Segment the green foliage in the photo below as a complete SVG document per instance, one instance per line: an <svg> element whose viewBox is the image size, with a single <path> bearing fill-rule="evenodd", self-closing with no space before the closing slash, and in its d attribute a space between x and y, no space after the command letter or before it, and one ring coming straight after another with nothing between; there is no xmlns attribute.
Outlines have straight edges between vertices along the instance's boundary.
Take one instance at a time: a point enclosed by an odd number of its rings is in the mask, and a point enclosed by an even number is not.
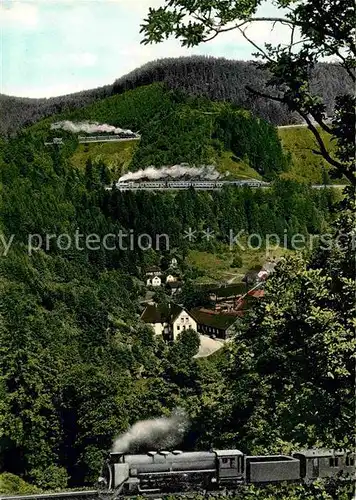
<svg viewBox="0 0 356 500"><path fill-rule="evenodd" d="M14 494L23 495L39 493L41 490L34 486L27 483L21 478L15 475L10 473L5 472L0 474L0 493L2 494L9 495Z"/></svg>
<svg viewBox="0 0 356 500"><path fill-rule="evenodd" d="M227 105L218 116L216 122L214 137L223 142L226 150L232 150L236 157L241 160L248 157L251 167L268 180L272 179L275 175L288 169L288 163L279 146L279 139L276 131L271 129L269 124L262 120L247 119L250 115L245 111L233 110Z"/></svg>
<svg viewBox="0 0 356 500"><path fill-rule="evenodd" d="M114 219L118 219L122 227L133 227L136 234L147 233L155 240L155 235L165 234L169 236L170 247L177 247L183 252L189 242L181 238L190 227L202 231L208 227L215 232L214 241L206 242L202 237L202 233L196 235L196 239L189 247L214 253L219 242L231 244L231 230L234 236L243 231L242 236L255 233L260 234L263 242L267 234L277 234L283 244L287 232L287 248L291 243L292 234L300 233L306 236L319 233L327 229L330 218L329 212L333 202L333 192L328 190L315 190L291 180L280 180L273 185L271 189L261 190L227 188L217 192L195 192L190 190L178 192L177 194L165 193L158 194L146 191L136 193L113 190L107 197L106 213ZM213 254L212 261L216 263L216 268L228 269L227 263ZM242 237L239 243L244 245Z"/></svg>
<svg viewBox="0 0 356 500"><path fill-rule="evenodd" d="M240 447L253 454L282 452L289 453L293 449L313 447L322 447L351 449L355 438L353 415L354 365L355 340L353 330L355 284L351 276L354 271L354 264L350 257L352 245L352 231L343 225L348 238L342 251L335 245L328 250L317 251L309 265L298 256L290 257L280 263L275 274L267 281L264 299L253 308L243 324L239 325L234 343L230 347L222 369L225 374L209 404L213 411L213 422L206 434L201 436L202 442L220 446L231 446L238 441ZM203 406L197 420L206 418ZM324 262L321 269L319 262Z"/></svg>
<svg viewBox="0 0 356 500"><path fill-rule="evenodd" d="M137 146L137 141L126 141L124 142L100 143L80 144L71 158L72 165L78 168L82 169L85 167L86 161L90 158L95 166L99 169L103 164L110 170L113 179L118 179L123 172L127 171L129 165L130 165L134 151ZM107 183L110 184L110 178Z"/></svg>
<svg viewBox="0 0 356 500"><path fill-rule="evenodd" d="M178 301L183 304L186 309L192 309L199 306L208 307L212 305L212 304L208 295L203 289L197 289L191 282L187 282L183 286L178 298Z"/></svg>
<svg viewBox="0 0 356 500"><path fill-rule="evenodd" d="M43 489L58 490L64 489L67 485L68 481L68 475L65 468L54 465L48 465L44 470L38 469L33 469L29 474L33 482L41 488Z"/></svg>
<svg viewBox="0 0 356 500"><path fill-rule="evenodd" d="M169 349L165 366L164 378L176 385L180 388L181 392L180 396L186 399L189 394L193 394L197 391L198 362L192 357L197 354L199 350L200 342L199 334L193 330L187 329L178 334L176 341Z"/></svg>
<svg viewBox="0 0 356 500"><path fill-rule="evenodd" d="M314 137L306 127L294 127L279 128L278 133L285 151L291 153L291 167L289 171L282 174L282 178L291 178L303 182L308 182L312 184L329 184L333 183L340 184L345 183L346 179L330 179L329 166L326 160L320 156L313 153L313 151L317 146ZM320 133L330 153L335 153L335 146L326 133L320 130Z"/></svg>
<svg viewBox="0 0 356 500"><path fill-rule="evenodd" d="M241 487L236 494L230 493L228 497L232 500L298 500L352 500L354 491L353 485L349 484L339 484L332 481L322 481L318 480L314 484L310 485L287 484L258 486L252 485ZM225 494L215 495L211 495L207 494L203 496L198 494L194 496L195 500L213 499L222 500L227 498ZM178 497L167 496L163 496L164 500L171 500Z"/></svg>
<svg viewBox="0 0 356 500"><path fill-rule="evenodd" d="M3 489L22 493L27 487L19 476L45 489L92 485L114 437L139 419L158 416L182 405L189 411L193 432L187 436L186 447L230 446L253 452L290 451L292 447L324 445L346 448L353 441L352 376L354 345L351 327L354 291L352 278L351 217L339 222L339 229L347 232L347 247L320 251L306 264L299 256L282 263L266 287L266 297L237 332L234 342L208 361L195 359L200 340L195 332L183 331L174 345L164 345L139 318L140 277L147 264L160 262L155 252L108 250L102 245L95 251L84 245L64 250L53 244L61 233L74 239L78 228L85 235L96 233L99 237L131 228L135 233L168 234L183 263L190 248L218 251L229 241L230 229L284 235L299 231L306 235L328 228L332 193L314 191L293 181L279 180L269 190L224 190L212 193L190 191L168 194L107 192L104 188L111 176L106 165L86 157L81 170L71 164L78 142L68 133L64 148L46 149L42 143L55 116L0 144L1 230L5 237L15 236L9 254L0 261L0 463L10 474L0 475ZM238 160L267 178L279 175L288 167L274 128L232 106L183 96L156 84L101 101L60 118L97 120L139 130L144 136L134 155L131 167L178 162L219 162L226 151L232 151ZM181 241L188 227L211 228L218 235L215 243ZM200 304L207 298L196 294L188 282L181 296L186 307ZM37 235L45 244L28 252L29 234ZM327 499L323 488L316 486L311 492ZM287 495L283 489L271 489L268 494ZM346 160L350 154L346 143L342 147ZM263 495L252 490L245 494ZM46 234L55 236L46 242ZM260 140L264 147L257 151Z"/></svg>
<svg viewBox="0 0 356 500"><path fill-rule="evenodd" d="M91 158L95 161L111 163L110 169L116 173L116 180L127 169L136 170L153 165L158 167L182 163L188 163L192 165L215 164L225 174L227 163L233 166L231 174L237 173L237 177L246 175L255 177L264 176L269 179L288 169L288 161L284 155L275 129L265 121L254 118L249 112L240 110L232 105L221 103L213 103L207 99L188 97L177 91L169 91L161 84L153 84L99 101L85 108L53 118L50 120L69 119L74 121L87 120L106 122L114 125L139 131L142 137L140 143L131 150L133 156L130 164L126 152L122 155L122 159L105 157L104 153L98 157L99 147L90 145L87 153L83 153L83 147L79 146L73 157L73 164L82 165L85 158ZM48 121L34 125L33 130L44 132L48 125ZM225 150L233 153L235 161L227 161ZM107 148L117 150L115 145L103 145Z"/></svg>
<svg viewBox="0 0 356 500"><path fill-rule="evenodd" d="M232 261L231 267L239 268L242 267L243 263L242 258L240 255L236 255L235 257L234 255L233 263Z"/></svg>

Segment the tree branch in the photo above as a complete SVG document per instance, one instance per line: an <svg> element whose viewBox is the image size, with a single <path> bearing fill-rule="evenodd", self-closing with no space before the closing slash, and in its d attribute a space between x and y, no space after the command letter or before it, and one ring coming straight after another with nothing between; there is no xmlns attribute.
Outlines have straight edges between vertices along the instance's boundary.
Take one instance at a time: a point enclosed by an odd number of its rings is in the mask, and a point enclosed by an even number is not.
<svg viewBox="0 0 356 500"><path fill-rule="evenodd" d="M349 172L346 165L332 158L328 152L323 141L319 132L313 124L310 119L308 115L298 110L299 113L304 119L307 123L309 128L314 135L320 148L320 153L326 160L331 165L340 171L350 181L352 185L356 186L356 178L353 172Z"/></svg>
<svg viewBox="0 0 356 500"><path fill-rule="evenodd" d="M238 29L245 39L261 53L262 53L264 57L268 60L273 63L274 62L272 58L261 48L246 35L245 30L243 30L239 27Z"/></svg>
<svg viewBox="0 0 356 500"><path fill-rule="evenodd" d="M251 87L247 85L246 88L248 91L258 96L258 97L262 97L268 99L269 99L286 104L286 102L284 98L276 96L269 95L254 89Z"/></svg>
<svg viewBox="0 0 356 500"><path fill-rule="evenodd" d="M296 28L293 24L291 31L291 34L289 48L289 53L291 56L293 46L295 45L294 39L295 29Z"/></svg>
<svg viewBox="0 0 356 500"><path fill-rule="evenodd" d="M250 18L245 20L238 24L236 24L227 28L223 28L223 25L216 25L211 27L211 30L214 31L214 35L208 37L203 40L204 42L208 42L216 38L219 34L232 31L238 29L251 22L272 22L274 23L279 22L283 24L287 24L291 26L299 26L299 23L294 22L287 18L271 17L258 17L256 18Z"/></svg>
<svg viewBox="0 0 356 500"><path fill-rule="evenodd" d="M332 158L327 150L325 145L317 128L313 124L308 115L304 113L301 110L295 109L305 121L307 123L309 130L313 133L320 148L319 154L332 166L337 169L350 181L353 186L356 186L356 178L353 172L349 171L346 165ZM260 97L273 100L284 104L288 105L287 100L283 97L274 96L258 91L248 86L245 88L250 92Z"/></svg>

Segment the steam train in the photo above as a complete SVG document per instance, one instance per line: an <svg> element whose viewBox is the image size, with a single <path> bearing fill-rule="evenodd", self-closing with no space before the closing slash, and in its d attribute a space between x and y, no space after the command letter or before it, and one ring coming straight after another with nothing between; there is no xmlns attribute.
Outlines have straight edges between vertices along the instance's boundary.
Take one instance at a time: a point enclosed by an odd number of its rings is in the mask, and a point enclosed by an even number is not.
<svg viewBox="0 0 356 500"><path fill-rule="evenodd" d="M82 136L78 136L78 142L82 144L96 142L118 142L128 140L138 140L141 138L140 135L132 132L119 132L121 133L110 135L98 135Z"/></svg>
<svg viewBox="0 0 356 500"><path fill-rule="evenodd" d="M205 491L234 490L245 484L254 484L261 485L269 483L288 482L302 482L309 483L319 478L339 478L355 481L355 453L345 451L323 450L309 450L296 452L289 456L283 455L249 456L236 449L193 452L171 451L153 451L146 454L126 454L119 452L111 452L99 479L99 491L109 494L111 499L129 496L142 495L153 496L168 493L191 491Z"/></svg>
<svg viewBox="0 0 356 500"><path fill-rule="evenodd" d="M225 186L248 187L268 187L269 183L262 181L250 179L252 180L238 180L232 181L210 180L170 180L148 181L140 181L118 182L116 186L118 190L123 191L150 190L183 190L191 188L191 187L197 190L217 190L221 189Z"/></svg>

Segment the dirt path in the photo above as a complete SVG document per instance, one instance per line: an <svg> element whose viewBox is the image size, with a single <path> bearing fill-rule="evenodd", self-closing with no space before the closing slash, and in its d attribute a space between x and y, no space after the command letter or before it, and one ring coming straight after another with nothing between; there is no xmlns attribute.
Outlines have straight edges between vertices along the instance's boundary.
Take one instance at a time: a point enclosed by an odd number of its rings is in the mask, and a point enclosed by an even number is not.
<svg viewBox="0 0 356 500"><path fill-rule="evenodd" d="M212 354L222 348L224 344L224 340L216 340L204 335L200 335L200 346L198 354L195 355L194 358L201 358L210 356Z"/></svg>

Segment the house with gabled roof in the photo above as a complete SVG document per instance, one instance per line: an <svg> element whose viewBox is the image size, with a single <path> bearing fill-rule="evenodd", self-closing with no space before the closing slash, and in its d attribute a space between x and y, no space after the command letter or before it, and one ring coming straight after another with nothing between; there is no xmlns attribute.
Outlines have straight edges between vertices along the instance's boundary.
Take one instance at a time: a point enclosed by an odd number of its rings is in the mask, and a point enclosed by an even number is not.
<svg viewBox="0 0 356 500"><path fill-rule="evenodd" d="M148 287L149 286L156 287L160 287L162 283L162 281L160 277L158 276L153 276L152 278L148 278L146 283Z"/></svg>
<svg viewBox="0 0 356 500"><path fill-rule="evenodd" d="M148 304L142 314L141 319L152 327L156 335L162 335L165 341L175 341L179 333L185 330L190 329L197 331L197 325L195 319L184 308L173 303L167 304Z"/></svg>
<svg viewBox="0 0 356 500"><path fill-rule="evenodd" d="M238 313L231 314L227 313L220 313L214 310L202 308L195 308L190 311L191 315L197 323L197 332L208 336L220 339L226 339L234 332L233 325L239 320L240 314Z"/></svg>

